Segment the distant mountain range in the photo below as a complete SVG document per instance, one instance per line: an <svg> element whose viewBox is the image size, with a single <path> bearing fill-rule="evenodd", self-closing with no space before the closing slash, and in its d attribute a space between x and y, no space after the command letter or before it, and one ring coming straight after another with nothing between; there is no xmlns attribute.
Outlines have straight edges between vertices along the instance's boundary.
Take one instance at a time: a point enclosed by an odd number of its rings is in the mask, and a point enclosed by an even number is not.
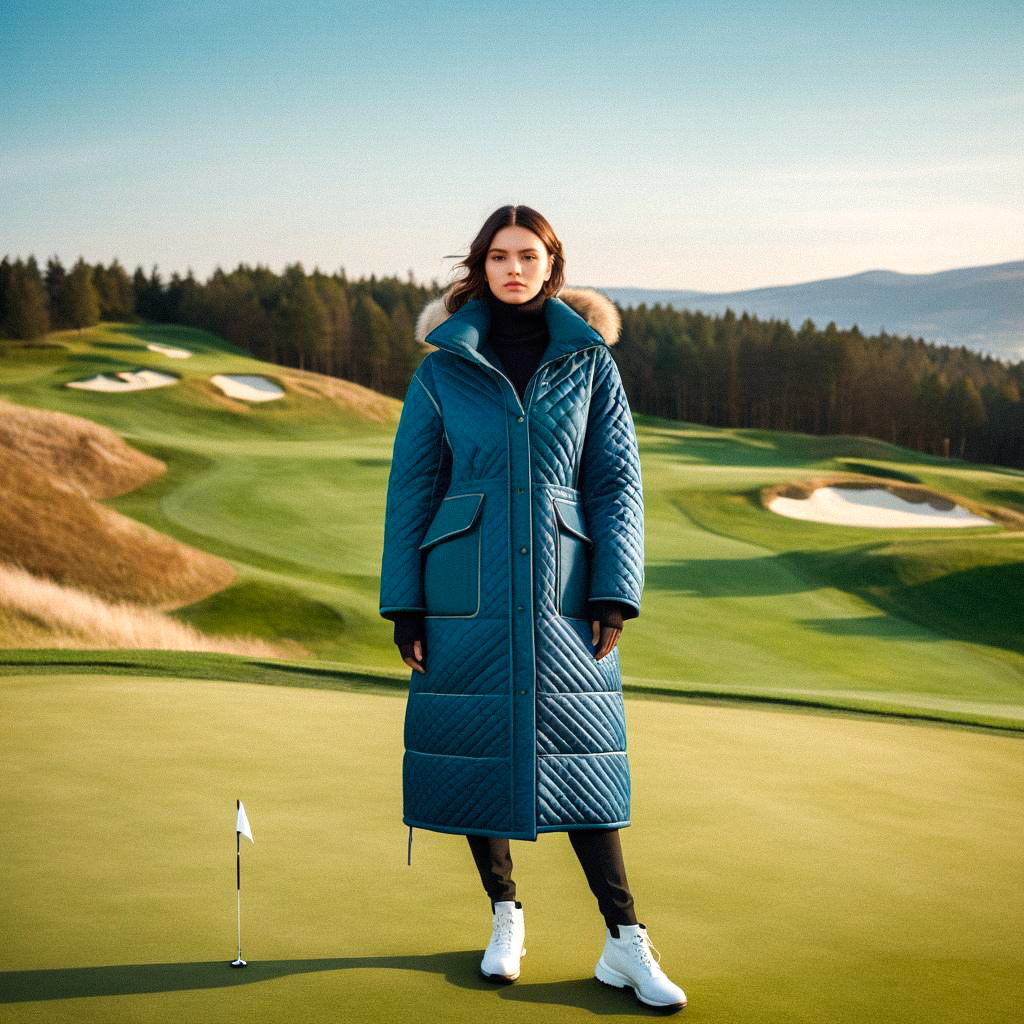
<svg viewBox="0 0 1024 1024"><path fill-rule="evenodd" d="M840 328L856 324L865 335L882 331L949 345L963 345L972 350L1012 361L1024 359L1024 260L991 265L956 269L927 274L908 274L885 270L871 270L848 276L789 285L725 292L596 286L623 307L655 303L720 315L729 307L738 315L745 311L760 318L786 319L796 330L808 317L821 329L833 320Z"/></svg>

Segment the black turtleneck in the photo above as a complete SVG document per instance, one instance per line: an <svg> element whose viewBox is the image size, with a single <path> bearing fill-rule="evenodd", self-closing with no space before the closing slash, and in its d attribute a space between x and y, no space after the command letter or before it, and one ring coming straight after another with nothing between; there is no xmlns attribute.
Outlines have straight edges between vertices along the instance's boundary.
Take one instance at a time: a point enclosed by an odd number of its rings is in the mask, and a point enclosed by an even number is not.
<svg viewBox="0 0 1024 1024"><path fill-rule="evenodd" d="M500 362L500 367L509 378L522 400L529 382L536 370L549 342L549 334L543 307L547 298L542 289L536 296L521 304L507 303L500 299L487 286L484 297L491 318L487 340Z"/></svg>
<svg viewBox="0 0 1024 1024"><path fill-rule="evenodd" d="M496 297L486 285L483 296L490 314L487 342L500 364L499 368L506 374L523 401L530 380L536 371L550 340L544 309L546 298L543 289L525 303L507 303ZM395 622L394 639L403 657L412 657L412 641L425 638L423 613L406 611L388 612L386 616ZM591 602L590 613L604 625L622 629L624 617L635 617L636 613L632 607L613 601Z"/></svg>

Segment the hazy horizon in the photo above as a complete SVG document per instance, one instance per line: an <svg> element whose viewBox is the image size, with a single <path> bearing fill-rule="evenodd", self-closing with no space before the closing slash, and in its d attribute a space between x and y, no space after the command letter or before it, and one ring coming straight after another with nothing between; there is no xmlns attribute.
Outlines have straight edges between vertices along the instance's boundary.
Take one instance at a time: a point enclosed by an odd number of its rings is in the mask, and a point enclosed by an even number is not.
<svg viewBox="0 0 1024 1024"><path fill-rule="evenodd" d="M596 286L727 291L800 283L881 269L917 274L1017 260L1024 231L1024 77L1018 57L1024 34L1024 7L993 1L973 7L916 1L898 7L740 4L721 11L656 1L631 12L616 4L518 5L511 15L482 3L286 7L282 4L104 3L62 10L8 3L0 36L2 250L13 255L109 262L207 278L216 266L303 264L304 268L445 281L485 216L501 203L526 202L548 216L566 247L568 281Z"/></svg>

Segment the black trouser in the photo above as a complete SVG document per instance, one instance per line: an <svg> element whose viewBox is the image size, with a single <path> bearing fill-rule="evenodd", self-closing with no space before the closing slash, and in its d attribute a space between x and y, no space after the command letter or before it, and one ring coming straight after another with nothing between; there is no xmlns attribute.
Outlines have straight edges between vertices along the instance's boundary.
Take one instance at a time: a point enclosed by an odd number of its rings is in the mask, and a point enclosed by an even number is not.
<svg viewBox="0 0 1024 1024"><path fill-rule="evenodd" d="M618 828L567 829L571 845L582 866L590 888L597 899L600 912L613 936L619 938L618 924L638 924L624 866ZM466 836L487 894L490 898L493 912L495 901L516 901L516 885L512 877L513 867L508 839L473 835Z"/></svg>

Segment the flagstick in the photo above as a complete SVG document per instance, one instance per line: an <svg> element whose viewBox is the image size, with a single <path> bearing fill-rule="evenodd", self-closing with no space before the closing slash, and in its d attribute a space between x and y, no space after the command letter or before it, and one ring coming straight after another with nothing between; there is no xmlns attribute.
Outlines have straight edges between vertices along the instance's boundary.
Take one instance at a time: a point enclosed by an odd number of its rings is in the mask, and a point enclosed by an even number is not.
<svg viewBox="0 0 1024 1024"><path fill-rule="evenodd" d="M236 893L237 913L238 955L236 960L231 963L231 967L240 968L247 966L247 962L241 958L240 939L240 832L236 829ZM236 815L240 805L240 800L236 800Z"/></svg>

